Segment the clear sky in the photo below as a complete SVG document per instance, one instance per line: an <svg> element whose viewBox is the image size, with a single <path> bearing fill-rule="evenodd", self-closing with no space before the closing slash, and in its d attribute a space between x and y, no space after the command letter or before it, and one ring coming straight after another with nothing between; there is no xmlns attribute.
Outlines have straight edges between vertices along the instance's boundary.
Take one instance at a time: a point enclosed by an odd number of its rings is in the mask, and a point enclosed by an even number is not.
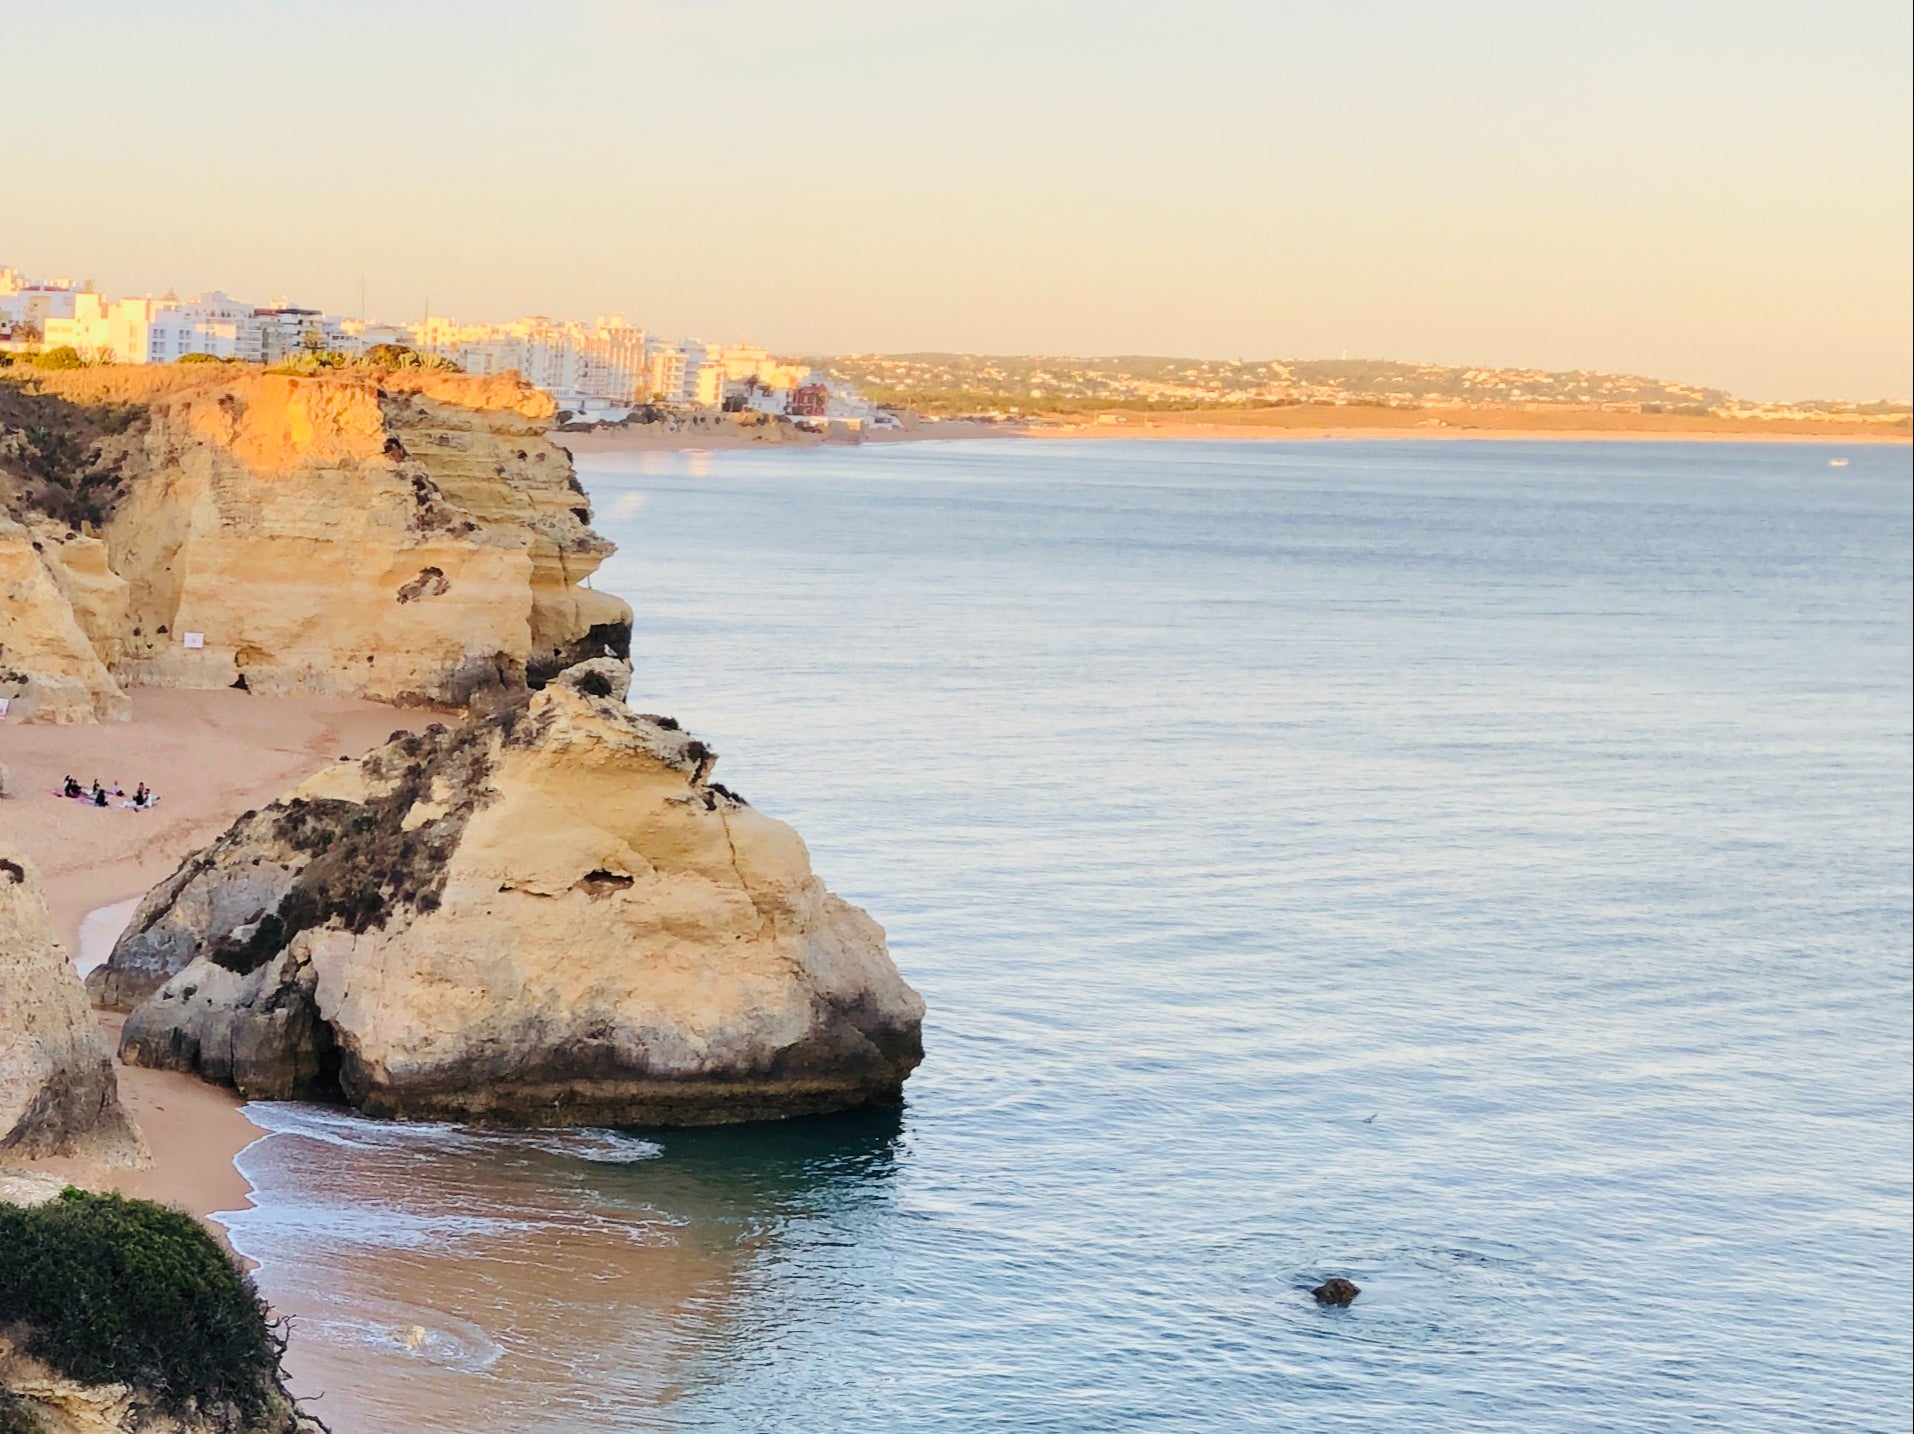
<svg viewBox="0 0 1914 1434"><path fill-rule="evenodd" d="M0 264L94 279L109 292L224 290L356 312L362 275L372 315L625 314L655 331L813 352L924 349L1263 357L1356 356L1645 372L1772 398L1910 394L1911 17L1906 0L1541 0L1312 0L590 0L538 5L497 0L59 0L0 0L0 53L13 122L0 161Z"/></svg>

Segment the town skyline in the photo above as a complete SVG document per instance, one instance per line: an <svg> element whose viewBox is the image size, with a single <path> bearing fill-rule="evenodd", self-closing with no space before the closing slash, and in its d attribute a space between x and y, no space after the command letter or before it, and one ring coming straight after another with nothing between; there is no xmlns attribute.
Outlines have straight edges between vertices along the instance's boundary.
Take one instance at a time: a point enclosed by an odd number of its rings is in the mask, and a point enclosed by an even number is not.
<svg viewBox="0 0 1914 1434"><path fill-rule="evenodd" d="M1619 412L1694 412L1736 417L1861 415L1904 420L1910 401L1904 397L1756 399L1666 376L1357 357L982 354L942 351L824 355L772 350L743 338L720 344L687 334L671 339L614 311L583 318L532 314L499 321L425 312L415 323L326 312L279 293L259 305L218 290L114 296L94 279L32 275L0 262L0 351L26 354L63 347L85 362L167 363L189 356L279 364L298 353L358 358L379 345L408 347L479 375L513 372L547 392L571 415L597 422L649 403L871 422L882 406L932 414L985 413L999 418L1057 409L1201 407L1349 403L1418 408L1530 402L1591 405Z"/></svg>
<svg viewBox="0 0 1914 1434"><path fill-rule="evenodd" d="M1876 0L1824 6L1622 3L1575 12L1506 5L1317 7L1206 0L1184 7L974 3L586 3L562 26L529 24L512 4L338 5L318 27L295 11L194 1L164 9L87 0L9 17L22 111L59 116L57 145L15 146L0 166L9 202L0 249L23 269L93 275L119 292L224 289L355 314L362 275L373 315L409 322L432 310L477 319L624 310L662 331L738 334L784 352L1369 356L1435 363L1654 374L1758 398L1895 398L1914 390L1906 9ZM79 105L55 56L85 53L103 24L118 38ZM272 75L254 102L181 92L177 75Z"/></svg>

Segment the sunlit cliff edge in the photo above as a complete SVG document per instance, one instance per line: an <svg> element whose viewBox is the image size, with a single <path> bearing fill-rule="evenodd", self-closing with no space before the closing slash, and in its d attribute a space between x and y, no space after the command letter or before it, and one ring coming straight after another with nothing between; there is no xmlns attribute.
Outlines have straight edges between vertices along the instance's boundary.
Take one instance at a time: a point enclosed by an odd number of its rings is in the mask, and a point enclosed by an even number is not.
<svg viewBox="0 0 1914 1434"><path fill-rule="evenodd" d="M123 719L128 686L243 687L264 694L310 693L454 707L489 689L524 690L579 659L627 653L630 613L624 602L583 585L613 548L589 528L590 510L565 451L549 441L551 399L514 378L360 368L305 376L205 366L127 366L44 372L0 385L0 688L18 719L59 722Z"/></svg>

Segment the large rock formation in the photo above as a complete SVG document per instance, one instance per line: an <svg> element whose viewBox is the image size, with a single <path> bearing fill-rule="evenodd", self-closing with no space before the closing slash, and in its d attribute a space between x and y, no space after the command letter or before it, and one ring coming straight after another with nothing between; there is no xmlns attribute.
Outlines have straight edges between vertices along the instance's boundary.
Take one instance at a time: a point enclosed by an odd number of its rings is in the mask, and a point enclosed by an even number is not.
<svg viewBox="0 0 1914 1434"><path fill-rule="evenodd" d="M0 625L0 695L18 695L22 713L44 721L125 716L122 686L227 687L458 705L481 689L524 690L581 658L627 654L630 611L620 600L581 586L612 548L589 529L589 508L566 453L546 440L551 400L518 381L416 370L350 369L304 377L224 364L87 369L0 383L0 520L0 586L8 600Z"/></svg>
<svg viewBox="0 0 1914 1434"><path fill-rule="evenodd" d="M140 1140L119 1104L114 1074L79 980L69 960L53 938L45 898L36 872L17 851L0 841L0 1157L84 1153L123 1163L141 1158Z"/></svg>
<svg viewBox="0 0 1914 1434"><path fill-rule="evenodd" d="M189 1070L264 1098L344 1097L372 1114L544 1124L703 1124L790 1115L894 1101L920 1056L921 1001L892 966L877 923L823 888L797 835L708 779L715 754L668 719L633 715L623 702L624 666L597 660L484 718L397 739L362 760L323 771L263 811L248 814L147 898L112 957L102 987L127 999L161 978L165 982L126 1022L120 1053L130 1063Z"/></svg>
<svg viewBox="0 0 1914 1434"><path fill-rule="evenodd" d="M0 515L0 696L9 699L9 719L49 722L84 722L125 719L131 707L81 620L82 609L90 616L98 611L98 603L78 609L61 579L72 574L61 561L64 536L54 524L40 523L31 529ZM74 543L96 549L85 556L88 577L100 543L74 535ZM95 591L73 584L89 600Z"/></svg>

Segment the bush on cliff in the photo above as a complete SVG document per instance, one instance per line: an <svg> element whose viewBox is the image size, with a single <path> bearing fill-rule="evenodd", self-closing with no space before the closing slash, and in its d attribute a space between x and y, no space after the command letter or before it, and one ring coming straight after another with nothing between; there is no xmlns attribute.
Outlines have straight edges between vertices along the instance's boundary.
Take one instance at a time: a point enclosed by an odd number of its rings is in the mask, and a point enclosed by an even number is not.
<svg viewBox="0 0 1914 1434"><path fill-rule="evenodd" d="M361 361L367 366L392 371L411 368L420 368L456 372L463 370L453 361L436 354L422 354L407 345L392 343L380 343L372 346L365 351Z"/></svg>
<svg viewBox="0 0 1914 1434"><path fill-rule="evenodd" d="M320 372L348 367L351 361L350 356L337 350L306 350L286 355L279 365L264 370L270 374L309 376Z"/></svg>
<svg viewBox="0 0 1914 1434"><path fill-rule="evenodd" d="M149 1202L68 1189L57 1199L31 1208L0 1204L0 1325L17 1327L22 1349L63 1375L86 1385L126 1383L147 1392L161 1408L174 1413L227 1407L251 1423L282 1407L278 1366L282 1342L250 1280L198 1222L182 1212Z"/></svg>
<svg viewBox="0 0 1914 1434"><path fill-rule="evenodd" d="M34 367L44 370L63 370L78 369L85 366L85 362L75 348L69 345L62 345L34 355L32 361Z"/></svg>

